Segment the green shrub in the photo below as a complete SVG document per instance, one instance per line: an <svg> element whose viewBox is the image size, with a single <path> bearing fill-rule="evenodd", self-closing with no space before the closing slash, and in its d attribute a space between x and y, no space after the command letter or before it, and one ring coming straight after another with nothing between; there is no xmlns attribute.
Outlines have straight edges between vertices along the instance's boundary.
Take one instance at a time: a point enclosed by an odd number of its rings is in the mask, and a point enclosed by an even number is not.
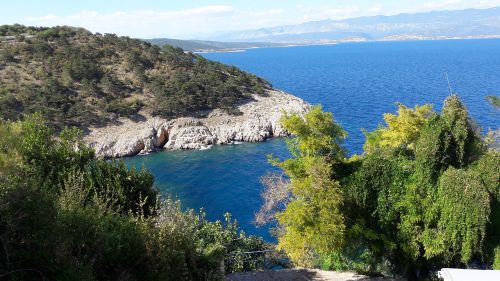
<svg viewBox="0 0 500 281"><path fill-rule="evenodd" d="M500 153L494 148L489 148L470 118L466 108L455 94L446 99L441 113L433 113L428 105L410 109L401 105L397 115L385 114L387 126L381 126L372 133L368 133L363 155L344 159L340 145L342 131L329 115L316 108L302 118L298 116L284 117L283 126L298 136L288 143L292 158L279 162L273 159L291 180L285 183L289 198L274 198L281 204L274 215L279 224L278 247L285 250L294 263L339 270L349 269L368 274L400 274L411 280L424 280L431 277L441 267L464 267L473 262L481 262L488 266L497 266L500 217L499 175ZM342 242L325 247L320 243L335 239ZM324 190L324 186L331 182L336 183ZM332 173L319 173L330 168ZM312 113L321 118L311 119ZM320 217L327 212L328 219ZM337 230L328 234L329 229ZM272 188L278 184L268 184Z"/></svg>
<svg viewBox="0 0 500 281"><path fill-rule="evenodd" d="M133 115L139 112L140 109L144 107L145 103L140 100L136 99L130 102L122 101L115 100L109 103L106 108L108 112L112 112L118 114L118 115L128 117Z"/></svg>
<svg viewBox="0 0 500 281"><path fill-rule="evenodd" d="M0 50L0 63L3 63L5 64L16 61L15 60L15 58L11 51L7 50Z"/></svg>
<svg viewBox="0 0 500 281"><path fill-rule="evenodd" d="M242 252L263 250L265 246L262 239L246 235L238 230L237 223L227 215L224 222L211 222L206 220L204 212L183 211L179 202L168 199L160 199L153 185L153 176L147 171L127 168L123 162L93 159L93 152L81 143L81 132L75 129L66 129L54 140L52 131L39 116L28 116L25 121L0 124L0 235L0 277L16 280L222 280L225 272L220 272L220 265L228 255ZM226 272L254 269L258 262L240 261L236 263L227 262Z"/></svg>
<svg viewBox="0 0 500 281"><path fill-rule="evenodd" d="M496 247L494 251L494 256L493 269L496 270L500 270L500 247Z"/></svg>

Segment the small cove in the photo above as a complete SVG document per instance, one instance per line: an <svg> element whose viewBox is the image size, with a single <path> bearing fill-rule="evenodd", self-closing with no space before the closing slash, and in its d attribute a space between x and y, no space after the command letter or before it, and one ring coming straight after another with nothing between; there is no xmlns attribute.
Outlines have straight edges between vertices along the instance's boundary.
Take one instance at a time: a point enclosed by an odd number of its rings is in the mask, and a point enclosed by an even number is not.
<svg viewBox="0 0 500 281"><path fill-rule="evenodd" d="M265 78L278 88L300 97L313 104L322 104L325 110L333 112L336 119L350 135L344 144L350 154L360 153L364 139L361 128L371 130L383 122L382 114L396 110L396 101L411 106L417 104L432 103L438 111L449 92L444 73L448 73L453 89L457 91L467 106L471 115L482 129L499 128L499 111L488 105L485 99L487 95L500 94L500 40L451 40L440 41L354 43L324 46L311 46L255 49L234 53L207 53L202 56L236 66ZM261 143L247 143L235 145L215 146L208 150L198 151L167 151L125 159L129 165L144 166L155 174L156 184L161 191L182 200L183 206L196 209L204 208L209 219L220 219L229 211L247 233L260 235L272 241L267 228L257 228L252 224L253 216L261 204L260 195L262 188L259 178L269 172L279 171L268 163L266 155L272 154L281 158L289 157L283 139L276 139Z"/></svg>

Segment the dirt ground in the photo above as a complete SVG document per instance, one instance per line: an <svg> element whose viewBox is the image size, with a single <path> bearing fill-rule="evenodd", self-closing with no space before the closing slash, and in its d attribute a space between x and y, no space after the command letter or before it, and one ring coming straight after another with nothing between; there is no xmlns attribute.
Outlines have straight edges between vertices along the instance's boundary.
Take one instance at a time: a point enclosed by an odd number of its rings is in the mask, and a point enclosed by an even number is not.
<svg viewBox="0 0 500 281"><path fill-rule="evenodd" d="M400 279L380 278L373 278L350 272L336 272L308 269L286 269L288 270L274 271L260 271L241 273L234 273L226 276L226 281L265 281L269 280L286 281L401 281Z"/></svg>

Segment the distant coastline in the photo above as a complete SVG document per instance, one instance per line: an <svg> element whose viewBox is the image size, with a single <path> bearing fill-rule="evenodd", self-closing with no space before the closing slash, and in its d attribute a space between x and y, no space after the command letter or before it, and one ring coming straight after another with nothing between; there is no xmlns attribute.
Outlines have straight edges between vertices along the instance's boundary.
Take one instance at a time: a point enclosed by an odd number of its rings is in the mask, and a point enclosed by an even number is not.
<svg viewBox="0 0 500 281"><path fill-rule="evenodd" d="M324 45L359 42L408 41L437 40L495 39L500 38L500 6L484 9L447 10L418 13L404 13L386 16L385 15L349 18L340 20L331 19L303 22L303 23L246 30L236 30L228 32L220 32L205 36L201 35L204 40L151 39L147 41L160 46L167 44L182 48L186 51L207 53L220 52L229 52L242 51L254 48Z"/></svg>
<svg viewBox="0 0 500 281"><path fill-rule="evenodd" d="M500 39L500 35L491 35L487 36L475 36L453 37L423 37L417 36L413 37L399 38L395 39L391 38L387 38L371 40L363 39L360 38L355 40L345 39L347 40L339 40L328 42L316 42L294 43L278 43L274 46L255 46L242 48L214 49L200 50L192 51L192 53L200 54L209 53L231 53L244 52L248 50L254 49L273 48L286 48L290 47L311 46L315 46L336 45L346 43L359 43L382 42L395 42L418 41L438 41L461 40L477 40Z"/></svg>

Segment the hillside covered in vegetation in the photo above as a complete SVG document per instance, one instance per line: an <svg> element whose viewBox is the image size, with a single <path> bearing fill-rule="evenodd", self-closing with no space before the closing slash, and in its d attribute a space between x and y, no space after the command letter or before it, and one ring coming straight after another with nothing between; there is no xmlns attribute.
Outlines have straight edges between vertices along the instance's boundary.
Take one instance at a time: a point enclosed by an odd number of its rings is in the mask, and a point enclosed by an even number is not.
<svg viewBox="0 0 500 281"><path fill-rule="evenodd" d="M83 127L94 126L103 126L113 121L120 116L131 117L139 111L168 118L198 114L217 108L223 109L237 115L236 105L249 100L252 94L265 94L264 89L271 86L264 80L233 67L210 61L201 57L167 45L161 48L142 41L110 34L93 34L81 28L65 27L43 28L14 25L0 26L0 118L7 120L17 120L22 114L40 112L50 123L58 128L68 125L74 125Z"/></svg>
<svg viewBox="0 0 500 281"><path fill-rule="evenodd" d="M265 250L263 239L246 235L238 229L237 223L226 213L224 221L209 222L202 211L182 210L179 202L171 200L168 196L160 196L153 184L154 180L152 174L145 170L130 169L122 162L95 159L93 151L82 142L81 131L74 129L65 129L54 139L54 132L39 115L25 117L24 121L8 122L0 121L0 280L218 280L222 280L225 272L254 269L259 260L246 260L238 253ZM220 267L225 260L225 269Z"/></svg>

